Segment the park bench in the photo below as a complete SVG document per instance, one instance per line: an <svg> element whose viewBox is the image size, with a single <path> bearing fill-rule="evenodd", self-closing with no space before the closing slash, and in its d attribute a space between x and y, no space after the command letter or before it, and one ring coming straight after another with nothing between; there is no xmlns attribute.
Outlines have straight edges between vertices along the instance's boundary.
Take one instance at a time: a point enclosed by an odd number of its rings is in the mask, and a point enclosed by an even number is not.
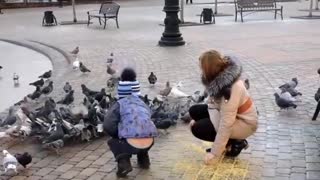
<svg viewBox="0 0 320 180"><path fill-rule="evenodd" d="M104 30L106 27L107 20L111 19L115 19L117 27L118 28L119 28L118 21L118 14L120 7L120 5L116 3L112 2L106 2L101 4L100 10L95 10L89 11L87 12L88 16L88 24L87 24L89 27L90 21L93 18L98 18L99 20L100 25L102 25L101 21L104 22Z"/></svg>
<svg viewBox="0 0 320 180"><path fill-rule="evenodd" d="M278 12L280 11L281 18L283 21L283 7L282 5L279 9L277 6L276 0L234 0L235 6L235 21L237 21L237 16L239 12L241 16L241 22L243 22L243 12L252 12L246 15L248 15L255 12L264 11L274 11L274 17L276 20Z"/></svg>

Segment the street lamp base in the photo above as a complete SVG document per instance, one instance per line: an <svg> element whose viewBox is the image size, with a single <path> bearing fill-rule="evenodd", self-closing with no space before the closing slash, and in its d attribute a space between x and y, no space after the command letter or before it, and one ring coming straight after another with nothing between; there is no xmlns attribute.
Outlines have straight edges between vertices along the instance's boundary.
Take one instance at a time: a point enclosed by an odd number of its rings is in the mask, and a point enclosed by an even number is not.
<svg viewBox="0 0 320 180"><path fill-rule="evenodd" d="M160 39L159 44L161 46L180 46L185 45L185 42L182 37L161 37L161 41Z"/></svg>

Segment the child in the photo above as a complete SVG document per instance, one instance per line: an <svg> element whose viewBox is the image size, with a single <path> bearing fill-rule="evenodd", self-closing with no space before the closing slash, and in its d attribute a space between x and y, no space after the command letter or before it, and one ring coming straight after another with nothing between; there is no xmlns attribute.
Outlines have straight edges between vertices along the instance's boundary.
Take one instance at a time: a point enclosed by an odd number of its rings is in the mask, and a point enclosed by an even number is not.
<svg viewBox="0 0 320 180"><path fill-rule="evenodd" d="M113 153L118 164L117 176L122 177L126 176L132 169L130 159L133 154L137 154L138 164L141 168L148 169L150 165L150 162L148 152L153 145L154 139L157 135L157 130L151 119L151 112L149 108L140 98L140 88L139 83L136 79L136 74L133 69L127 68L123 70L121 77L121 81L119 82L118 91L119 100L109 109L104 121L104 130L112 137L108 142L110 149Z"/></svg>

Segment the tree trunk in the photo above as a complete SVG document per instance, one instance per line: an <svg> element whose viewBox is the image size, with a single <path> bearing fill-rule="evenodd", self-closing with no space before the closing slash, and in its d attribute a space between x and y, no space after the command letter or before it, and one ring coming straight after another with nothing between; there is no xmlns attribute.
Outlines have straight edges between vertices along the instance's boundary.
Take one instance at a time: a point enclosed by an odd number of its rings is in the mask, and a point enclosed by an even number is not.
<svg viewBox="0 0 320 180"><path fill-rule="evenodd" d="M72 0L73 14L73 22L76 23L77 22L76 13L75 4L75 0Z"/></svg>
<svg viewBox="0 0 320 180"><path fill-rule="evenodd" d="M316 0L316 5L315 10L319 10L319 0Z"/></svg>
<svg viewBox="0 0 320 180"><path fill-rule="evenodd" d="M180 10L180 20L181 22L179 23L184 23L184 0L179 1L181 2L180 5L181 9Z"/></svg>
<svg viewBox="0 0 320 180"><path fill-rule="evenodd" d="M310 4L309 15L307 16L312 17L313 4L313 0L310 0Z"/></svg>

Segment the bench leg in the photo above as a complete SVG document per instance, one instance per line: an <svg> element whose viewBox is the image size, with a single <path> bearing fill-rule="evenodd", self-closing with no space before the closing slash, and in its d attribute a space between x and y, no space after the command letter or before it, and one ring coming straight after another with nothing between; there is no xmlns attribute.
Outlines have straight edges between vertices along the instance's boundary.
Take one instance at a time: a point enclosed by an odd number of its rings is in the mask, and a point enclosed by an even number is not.
<svg viewBox="0 0 320 180"><path fill-rule="evenodd" d="M243 22L243 13L241 9L240 13L241 17L241 22Z"/></svg>
<svg viewBox="0 0 320 180"><path fill-rule="evenodd" d="M213 22L215 25L216 20L215 22L215 16L213 14Z"/></svg>
<svg viewBox="0 0 320 180"><path fill-rule="evenodd" d="M235 12L235 22L237 22L237 16L238 12L236 10Z"/></svg>
<svg viewBox="0 0 320 180"><path fill-rule="evenodd" d="M107 19L105 17L104 24L104 30L106 27Z"/></svg>
<svg viewBox="0 0 320 180"><path fill-rule="evenodd" d="M88 14L88 21L87 26L89 26L90 22L90 16Z"/></svg>
<svg viewBox="0 0 320 180"><path fill-rule="evenodd" d="M283 6L281 6L281 18L283 21Z"/></svg>
<svg viewBox="0 0 320 180"><path fill-rule="evenodd" d="M277 19L277 10L275 10L274 19Z"/></svg>
<svg viewBox="0 0 320 180"><path fill-rule="evenodd" d="M118 30L119 28L118 21L118 17L116 17L116 23Z"/></svg>
<svg viewBox="0 0 320 180"><path fill-rule="evenodd" d="M101 22L101 18L99 16L99 24L102 25Z"/></svg>

